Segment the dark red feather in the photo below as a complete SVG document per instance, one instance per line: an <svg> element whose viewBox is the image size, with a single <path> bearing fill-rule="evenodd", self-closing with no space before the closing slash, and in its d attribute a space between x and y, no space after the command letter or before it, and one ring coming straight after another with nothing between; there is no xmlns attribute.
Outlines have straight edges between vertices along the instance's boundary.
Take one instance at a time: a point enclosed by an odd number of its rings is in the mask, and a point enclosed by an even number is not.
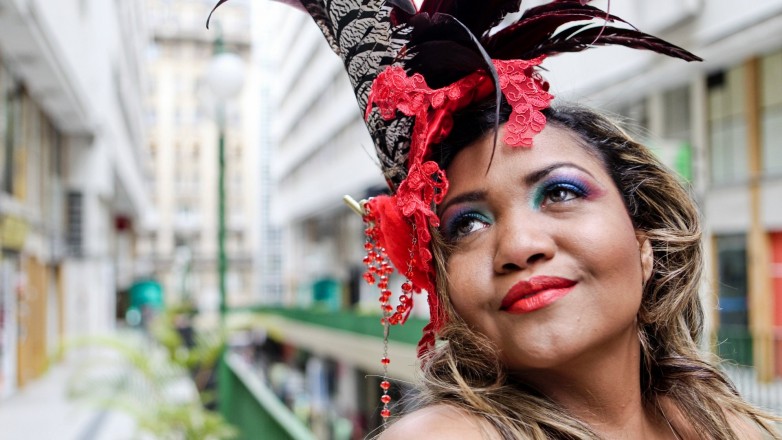
<svg viewBox="0 0 782 440"><path fill-rule="evenodd" d="M701 58L680 47L648 34L632 29L596 26L587 24L578 26L556 35L543 44L535 48L530 53L533 57L544 54L551 55L566 52L577 52L595 46L620 45L635 49L643 49L682 59L686 61L702 61Z"/></svg>
<svg viewBox="0 0 782 440"><path fill-rule="evenodd" d="M627 23L625 20L594 7L582 4L579 0L560 0L555 2L530 9L515 23L482 41L492 57L502 59L531 59L541 55L552 55L564 52L574 52L601 45L621 45L637 49L645 49L680 58L689 61L700 60L696 56L676 46L637 30L616 27L608 24L616 22ZM568 23L573 23L569 28L561 29Z"/></svg>
<svg viewBox="0 0 782 440"><path fill-rule="evenodd" d="M438 13L446 14L454 17L479 38L486 34L489 30L498 24L509 13L518 11L522 0L485 0L481 1L473 0L424 0L418 13L426 13L432 15Z"/></svg>
<svg viewBox="0 0 782 440"><path fill-rule="evenodd" d="M495 58L506 59L522 58L527 59L534 58L527 55L532 48L536 47L555 35L558 29L566 24L598 19L607 23L616 21L625 22L621 18L608 14L604 11L587 5L582 5L576 0L565 0L532 8L525 12L519 20L482 41L490 54Z"/></svg>
<svg viewBox="0 0 782 440"><path fill-rule="evenodd" d="M447 85L477 70L489 70L493 69L491 58L484 50L480 42L466 26L453 16L441 13L430 14L422 12L415 15L410 22L412 29L407 47L408 57L405 61L405 67L412 73L421 73L427 80L428 85L433 88L439 88Z"/></svg>

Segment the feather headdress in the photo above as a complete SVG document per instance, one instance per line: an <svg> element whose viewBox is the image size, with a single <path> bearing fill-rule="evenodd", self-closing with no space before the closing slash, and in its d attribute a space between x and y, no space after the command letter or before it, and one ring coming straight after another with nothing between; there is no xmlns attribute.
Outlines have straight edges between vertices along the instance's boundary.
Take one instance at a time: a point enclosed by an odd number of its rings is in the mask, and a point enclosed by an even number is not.
<svg viewBox="0 0 782 440"><path fill-rule="evenodd" d="M342 59L375 146L378 158L392 195L373 198L363 205L367 231L367 281L380 286L385 325L404 323L411 310L414 292L428 291L431 320L419 345L419 354L431 347L444 318L435 295L430 228L439 226L434 210L448 189L446 174L429 158L431 147L444 139L451 130L453 112L492 98L499 107L503 95L512 107L504 141L513 146L530 146L534 135L543 129L545 118L541 112L554 97L548 93L548 85L539 72L539 65L546 57L566 52L575 52L597 46L616 45L649 50L688 61L701 60L690 52L634 28L620 18L590 5L590 0L556 0L528 9L519 15L522 0L424 0L419 9L411 0L285 0L283 2L308 12L319 26L331 47ZM407 278L397 308L391 307L388 276L392 269L388 260ZM215 8L227 1L220 0Z"/></svg>

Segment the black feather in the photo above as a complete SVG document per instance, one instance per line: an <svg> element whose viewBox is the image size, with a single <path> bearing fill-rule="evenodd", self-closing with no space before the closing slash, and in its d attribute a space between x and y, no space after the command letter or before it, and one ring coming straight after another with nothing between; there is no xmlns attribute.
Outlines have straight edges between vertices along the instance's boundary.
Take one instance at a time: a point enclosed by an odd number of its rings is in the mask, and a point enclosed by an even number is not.
<svg viewBox="0 0 782 440"><path fill-rule="evenodd" d="M409 59L405 62L405 66L410 73L421 73L427 80L427 84L433 88L440 88L448 85L478 70L485 68L485 61L478 51L459 42L446 40L436 40L416 45Z"/></svg>
<svg viewBox="0 0 782 440"><path fill-rule="evenodd" d="M410 16L411 16L417 13L416 7L412 0L387 0L387 3L393 7L398 9L402 11Z"/></svg>
<svg viewBox="0 0 782 440"><path fill-rule="evenodd" d="M218 2L213 8L207 18L206 24L206 28L209 29L209 26L211 18L216 9L224 3L228 1L229 0L219 0Z"/></svg>
<svg viewBox="0 0 782 440"><path fill-rule="evenodd" d="M412 73L421 73L427 80L427 84L433 88L441 88L477 70L487 70L494 68L491 59L484 51L479 41L471 31L456 18L446 14L438 13L431 15L427 13L419 13L411 19L410 24L412 29L406 49L408 56L405 62L405 67Z"/></svg>

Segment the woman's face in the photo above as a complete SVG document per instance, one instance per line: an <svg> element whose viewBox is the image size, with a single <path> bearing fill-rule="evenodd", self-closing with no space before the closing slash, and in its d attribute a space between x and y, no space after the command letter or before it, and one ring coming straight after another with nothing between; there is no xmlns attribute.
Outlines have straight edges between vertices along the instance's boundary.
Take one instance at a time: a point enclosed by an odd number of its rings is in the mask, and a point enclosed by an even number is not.
<svg viewBox="0 0 782 440"><path fill-rule="evenodd" d="M459 152L447 170L451 188L438 210L443 236L454 248L447 262L449 296L456 312L472 327L489 337L498 347L507 366L518 372L580 367L591 361L638 349L635 317L641 303L642 285L651 270L651 251L648 242L637 235L618 190L599 159L576 141L575 135L564 129L548 126L534 138L533 148L498 146L490 166L493 137L483 139Z"/></svg>

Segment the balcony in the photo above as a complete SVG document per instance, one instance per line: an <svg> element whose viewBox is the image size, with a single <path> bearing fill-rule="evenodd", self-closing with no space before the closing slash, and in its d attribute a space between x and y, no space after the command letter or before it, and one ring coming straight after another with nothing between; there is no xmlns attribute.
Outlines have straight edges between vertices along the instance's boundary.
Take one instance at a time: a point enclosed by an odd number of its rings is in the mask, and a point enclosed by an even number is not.
<svg viewBox="0 0 782 440"><path fill-rule="evenodd" d="M383 355L383 327L379 324L380 316L344 311L331 312L312 309L256 308L232 314L230 322L248 330L248 334L261 334L285 353L308 353L308 358L323 366L329 364L333 367L315 368L322 373L314 375L308 364L305 371L297 371L289 365L291 359L301 365L301 354L293 354L293 358L270 360L263 355L258 359L259 347L268 346L268 342L251 341L247 338L238 344L233 344L233 351L226 355L220 374L220 410L226 419L238 429L240 439L267 438L300 440L318 438L324 433L324 429L343 433L333 438L347 438L372 431L380 424L379 413L375 407L379 402L379 383L382 372L380 360ZM392 327L389 338L389 376L396 380L393 391L398 392L408 383L416 380L417 367L416 346L426 322L421 319L412 318L403 326ZM302 400L313 408L303 409L300 403L293 402L287 390L296 386L275 380L280 368L288 369L288 376L307 377L307 384L316 376L333 391L326 393L328 413L318 413L316 401L325 397L310 395ZM345 432L345 420L355 419L360 412L358 419L368 420L368 425L360 428L350 427L351 435ZM340 406L337 401L356 401L354 412L338 414ZM335 382L354 380L358 388L343 387ZM355 375L345 374L346 367L355 371ZM355 395L344 395L345 390L351 390Z"/></svg>

